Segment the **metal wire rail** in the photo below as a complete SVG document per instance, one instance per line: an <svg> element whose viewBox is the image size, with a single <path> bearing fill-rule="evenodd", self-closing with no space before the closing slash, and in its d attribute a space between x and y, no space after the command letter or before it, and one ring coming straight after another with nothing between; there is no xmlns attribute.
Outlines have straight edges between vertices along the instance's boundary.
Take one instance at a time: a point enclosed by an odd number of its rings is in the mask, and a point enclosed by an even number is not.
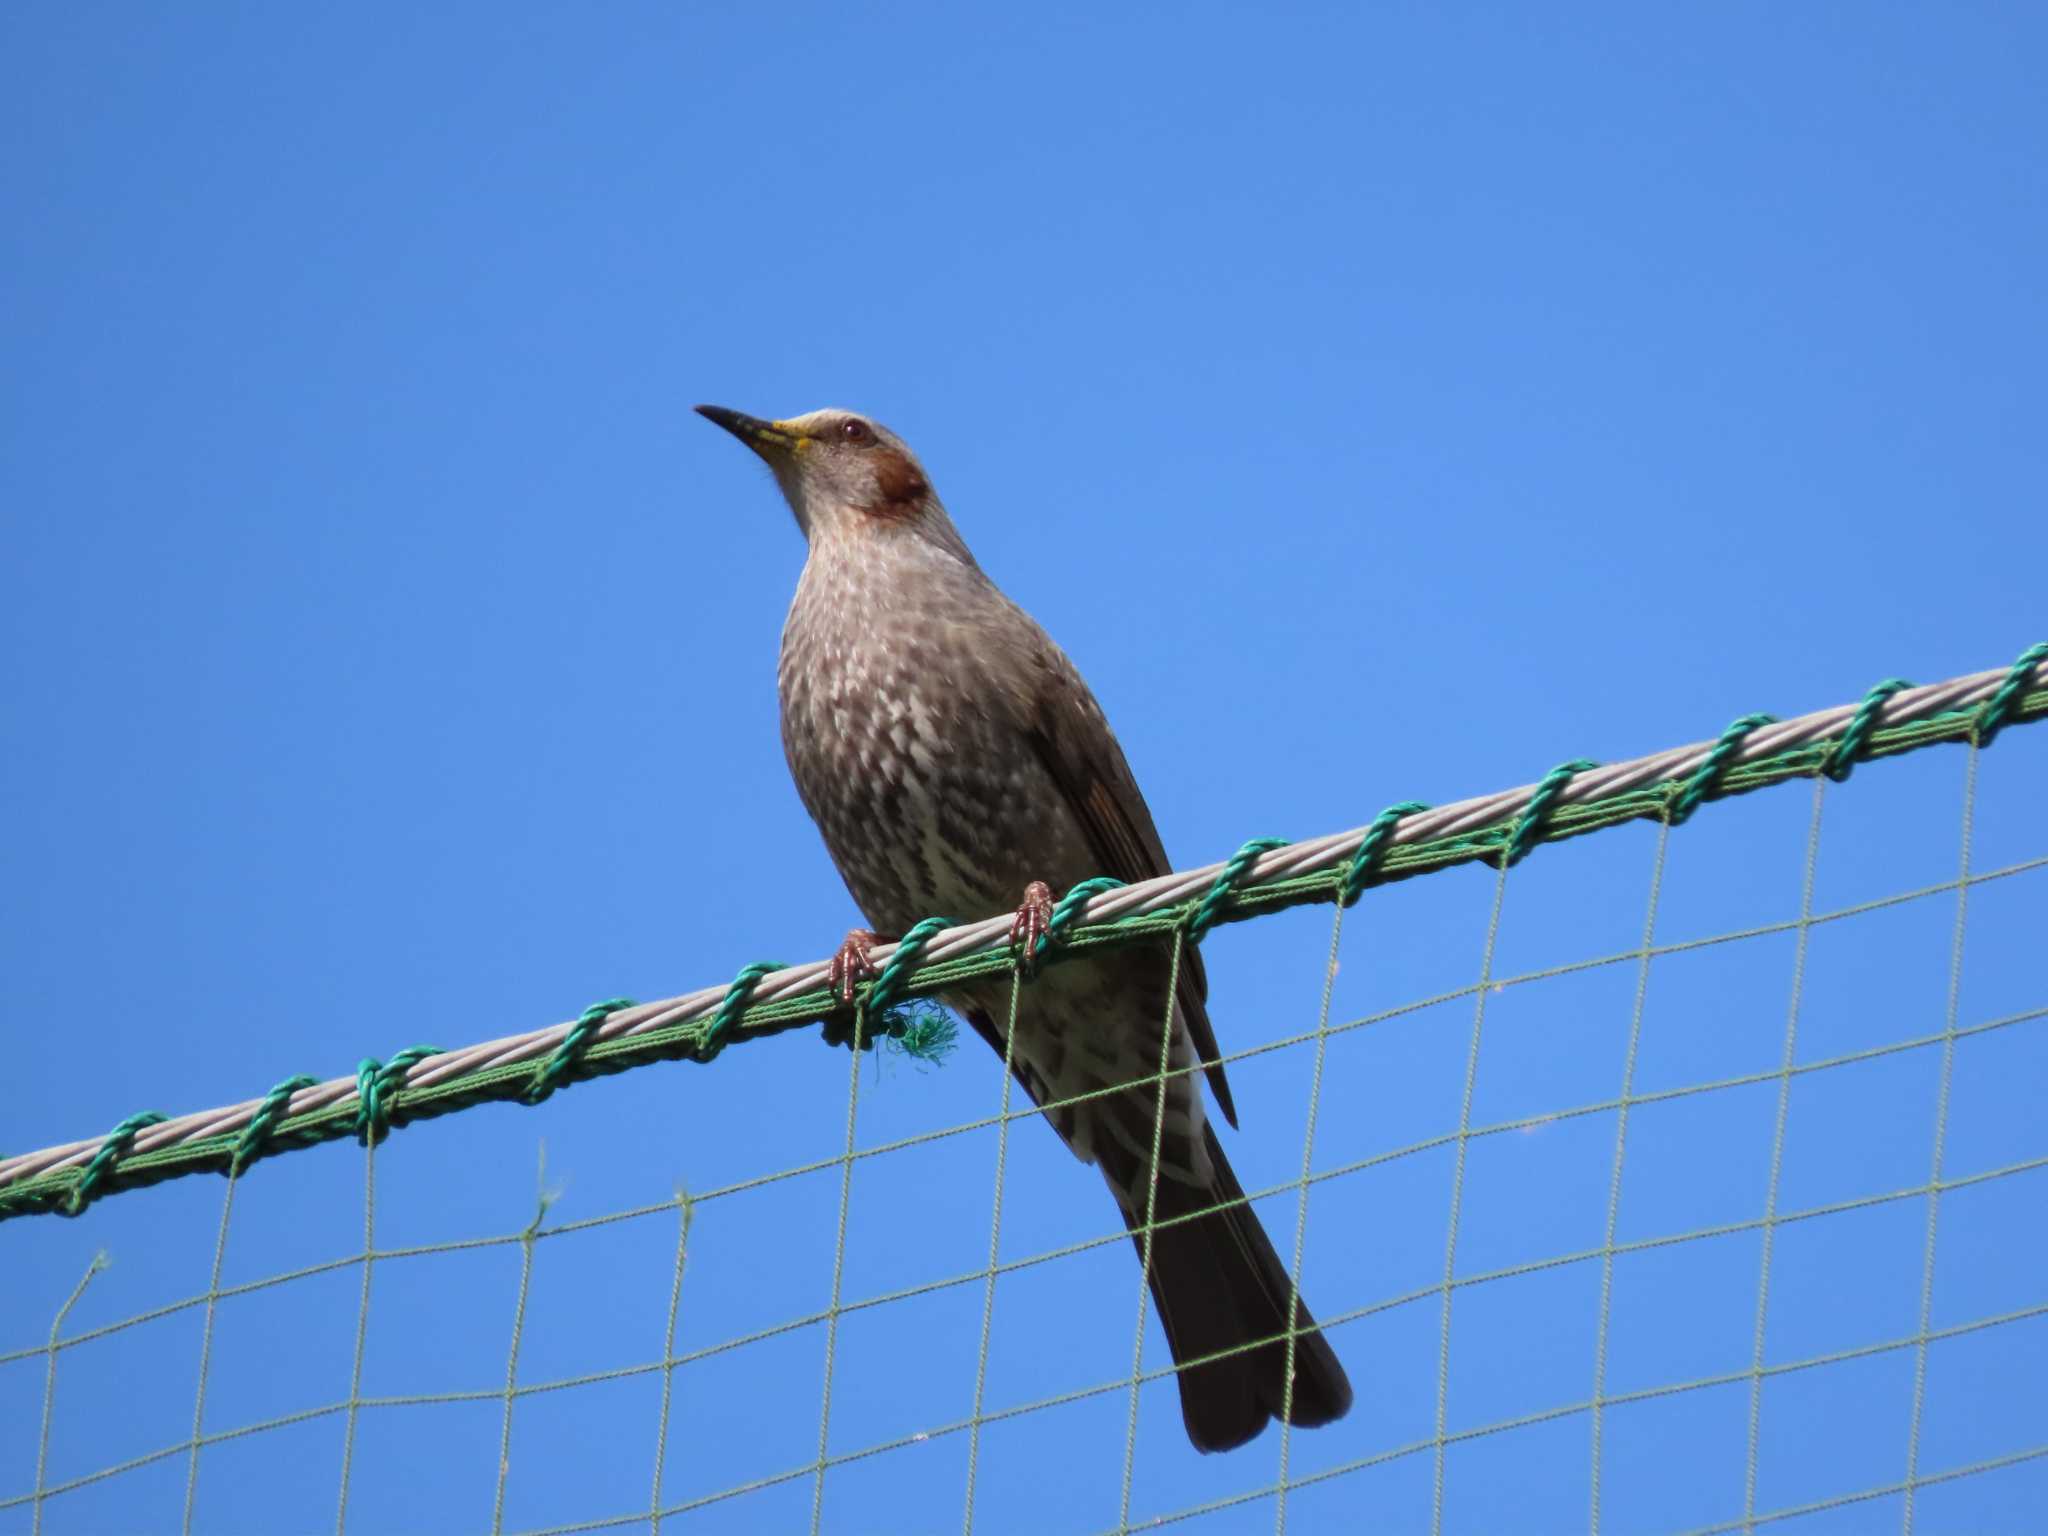
<svg viewBox="0 0 2048 1536"><path fill-rule="evenodd" d="M1429 810L1413 803L1392 807L1368 826L1292 844L1256 839L1229 861L1125 886L1082 893L1061 912L1062 952L1149 938L1310 901L1351 901L1367 886L1479 859L1515 861L1534 846L1642 818L1685 819L1700 802L1815 773L1845 778L1856 762L1946 741L1991 742L2004 725L2048 714L2048 689L2040 686L2048 642L2031 646L2013 665L1919 687L1889 679L1861 700L1784 721L1745 715L1718 738L1603 767L1579 760L1561 765L1539 782ZM829 960L787 967L747 966L734 983L643 1004L599 1004L577 1020L448 1051L416 1047L328 1081L292 1078L263 1097L172 1118L146 1112L123 1121L112 1133L0 1159L0 1220L35 1212L75 1213L94 1197L194 1172L241 1168L257 1157L351 1135L372 1140L394 1126L487 1101L538 1101L560 1083L676 1057L707 1060L726 1044L771 1035L815 1021L833 1007L824 986ZM916 995L1011 967L1006 916L928 930L874 951L892 995Z"/></svg>

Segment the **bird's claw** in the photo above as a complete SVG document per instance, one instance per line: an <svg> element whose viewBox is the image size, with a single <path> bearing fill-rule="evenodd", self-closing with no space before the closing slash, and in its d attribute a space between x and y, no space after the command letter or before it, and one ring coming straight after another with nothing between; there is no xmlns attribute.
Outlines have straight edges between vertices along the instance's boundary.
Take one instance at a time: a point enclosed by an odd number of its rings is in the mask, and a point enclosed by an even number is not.
<svg viewBox="0 0 2048 1536"><path fill-rule="evenodd" d="M875 979L881 973L872 958L871 949L879 938L872 930L854 929L848 933L835 953L828 974L828 988L842 1005L851 1005L858 984Z"/></svg>
<svg viewBox="0 0 2048 1536"><path fill-rule="evenodd" d="M1010 930L1009 943L1018 953L1018 963L1027 976L1034 969L1038 944L1048 933L1053 910L1053 897L1049 886L1043 881L1033 880L1026 886L1022 902L1015 914Z"/></svg>

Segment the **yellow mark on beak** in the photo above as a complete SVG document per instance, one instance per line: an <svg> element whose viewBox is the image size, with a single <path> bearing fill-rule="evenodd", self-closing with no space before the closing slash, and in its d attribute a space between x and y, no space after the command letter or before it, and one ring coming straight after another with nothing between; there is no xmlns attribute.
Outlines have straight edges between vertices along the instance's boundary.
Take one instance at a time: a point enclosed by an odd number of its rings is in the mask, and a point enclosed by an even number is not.
<svg viewBox="0 0 2048 1536"><path fill-rule="evenodd" d="M759 454L766 456L770 449L800 452L809 445L810 439L791 423L779 420L767 421L722 407L701 405L695 408L698 413L738 438Z"/></svg>

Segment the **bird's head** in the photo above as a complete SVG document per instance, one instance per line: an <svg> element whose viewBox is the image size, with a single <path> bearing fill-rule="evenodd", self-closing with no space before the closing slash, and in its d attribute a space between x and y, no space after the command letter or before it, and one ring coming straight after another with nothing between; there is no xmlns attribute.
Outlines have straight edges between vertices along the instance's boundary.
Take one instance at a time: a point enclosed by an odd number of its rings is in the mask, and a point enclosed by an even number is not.
<svg viewBox="0 0 2048 1536"><path fill-rule="evenodd" d="M920 464L906 444L891 431L868 418L843 409L829 408L782 420L764 420L722 407L699 405L696 412L739 438L768 464L807 537L815 543L823 537L856 536L886 528L927 535L943 531L947 542L958 542Z"/></svg>

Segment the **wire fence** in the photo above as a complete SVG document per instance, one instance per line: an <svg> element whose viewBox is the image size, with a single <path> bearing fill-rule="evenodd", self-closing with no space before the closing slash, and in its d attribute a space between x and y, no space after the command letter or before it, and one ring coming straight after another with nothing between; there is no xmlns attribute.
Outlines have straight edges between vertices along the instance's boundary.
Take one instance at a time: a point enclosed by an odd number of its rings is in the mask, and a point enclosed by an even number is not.
<svg viewBox="0 0 2048 1536"><path fill-rule="evenodd" d="M310 1490L325 1481L336 1531L393 1527L392 1475L465 1490L425 1523L550 1536L611 1529L1244 1528L1257 1505L1278 1531L1373 1523L1435 1531L1584 1521L1590 1529L1730 1531L1810 1517L1985 1526L2048 1490L2048 1285L2034 1228L2048 1171L2048 1125L2015 1109L2048 1083L2039 915L2048 886L2041 732L1998 733L2048 714L2037 646L2013 668L1915 692L1888 684L1801 734L1747 716L1717 741L1624 766L1577 800L1589 764L1485 801L1482 820L1398 806L1365 829L1066 904L1063 952L1139 941L1183 949L1215 919L1261 948L1243 988L1277 1024L1224 1059L1248 1081L1245 1184L1360 1387L1359 1408L1331 1430L1275 1428L1246 1450L1198 1462L1179 1435L1172 1377L1121 1222L1042 1132L997 1059L975 1048L917 1082L944 1102L872 1087L878 1056L853 1049L836 1089L842 1121L814 1157L577 1220L557 1219L546 1177L525 1225L415 1244L381 1236L408 1118L498 1098L538 1102L560 1082L782 1033L818 1014L817 967L748 967L735 985L639 1008L603 1004L574 1023L458 1053L404 1054L325 1085L297 1079L261 1099L0 1161L0 1215L87 1210L114 1223L173 1192L92 1202L196 1170L225 1173L193 1290L84 1326L104 1258L43 1308L17 1297L0 1348L0 1411L25 1430L0 1472L0 1520L27 1528L236 1529L246 1447L270 1445L298 1479L286 1524L315 1524ZM293 1223L306 1156L259 1162L356 1131L361 1239L314 1260L230 1279L230 1238ZM900 946L869 1007L1007 969L1012 1031L1032 988L983 923ZM498 1381L435 1354L489 1294ZM419 1370L475 1385L374 1391L383 1341ZM475 1154L498 1166L523 1118L461 1116ZM120 1426L138 1399L190 1409L175 1434ZM1855 776L1856 763L1946 741L1963 748ZM1633 822L1639 835L1594 838L1523 864L1538 845ZM1808 788L1734 800L1680 831L1702 802L1796 780ZM786 1311L776 1278L803 1274L823 1295ZM278 1375L311 1400L259 1411ZM412 1219L460 1223L426 1190ZM1406 878L1476 863L1463 881ZM600 1316L625 1288L616 1340Z"/></svg>

